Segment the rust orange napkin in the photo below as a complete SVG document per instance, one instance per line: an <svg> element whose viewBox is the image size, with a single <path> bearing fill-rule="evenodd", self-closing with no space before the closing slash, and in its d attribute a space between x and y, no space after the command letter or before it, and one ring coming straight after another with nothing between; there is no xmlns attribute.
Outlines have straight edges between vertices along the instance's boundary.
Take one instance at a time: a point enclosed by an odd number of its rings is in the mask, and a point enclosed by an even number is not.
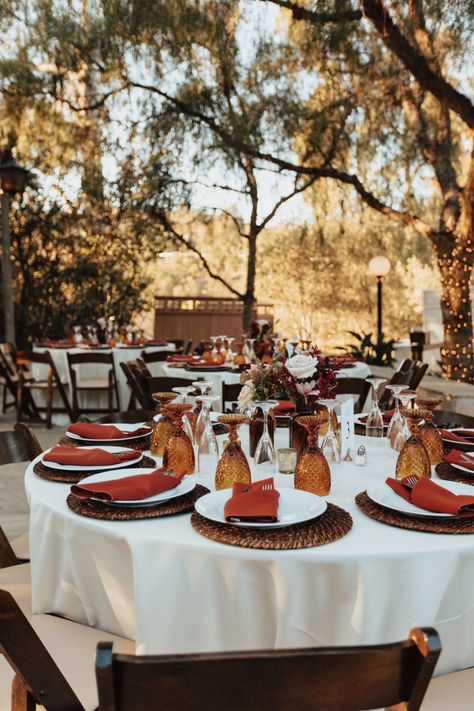
<svg viewBox="0 0 474 711"><path fill-rule="evenodd" d="M226 503L224 507L224 515L227 522L246 522L269 523L278 521L278 506L280 493L274 488L274 482L272 477L252 484L243 484L237 483L233 485L232 496Z"/></svg>
<svg viewBox="0 0 474 711"><path fill-rule="evenodd" d="M440 429L440 434L443 439L465 444L470 444L471 442L474 446L474 432L471 430L457 430L456 433L449 430Z"/></svg>
<svg viewBox="0 0 474 711"><path fill-rule="evenodd" d="M275 415L281 416L285 415L290 414L296 409L294 402L290 400L278 400L277 402L278 404L272 408Z"/></svg>
<svg viewBox="0 0 474 711"><path fill-rule="evenodd" d="M62 465L91 466L108 466L120 463L125 461L137 459L139 454L134 450L127 450L116 454L97 448L79 448L57 445L43 456L43 462L54 462Z"/></svg>
<svg viewBox="0 0 474 711"><path fill-rule="evenodd" d="M386 482L395 492L406 500L418 507L432 512L449 514L461 516L474 516L474 496L464 495L457 495L449 491L426 477L420 477L412 489L405 485L406 478L400 481L393 478L387 478Z"/></svg>
<svg viewBox="0 0 474 711"><path fill-rule="evenodd" d="M458 450L453 449L444 457L444 461L453 464L469 469L474 472L474 456L471 456L466 453L463 453Z"/></svg>
<svg viewBox="0 0 474 711"><path fill-rule="evenodd" d="M79 484L71 486L71 493L77 497L84 499L92 497L104 500L112 501L116 500L125 501L141 500L174 488L181 482L184 474L179 472L171 473L163 467L148 474L122 477L120 479L88 484Z"/></svg>
<svg viewBox="0 0 474 711"><path fill-rule="evenodd" d="M122 431L113 425L86 423L75 423L68 426L66 433L72 433L91 440L103 440L127 438L132 436L137 437L151 432L151 428L147 426L139 428L134 428L132 424L129 432Z"/></svg>
<svg viewBox="0 0 474 711"><path fill-rule="evenodd" d="M195 362L196 359L192 356L180 354L173 354L168 356L167 357L167 362L174 362L191 363Z"/></svg>

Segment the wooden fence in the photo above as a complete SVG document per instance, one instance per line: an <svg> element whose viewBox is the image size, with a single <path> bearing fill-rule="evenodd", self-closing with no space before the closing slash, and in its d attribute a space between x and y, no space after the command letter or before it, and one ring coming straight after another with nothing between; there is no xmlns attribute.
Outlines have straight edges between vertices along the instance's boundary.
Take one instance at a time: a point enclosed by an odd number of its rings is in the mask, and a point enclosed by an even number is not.
<svg viewBox="0 0 474 711"><path fill-rule="evenodd" d="M239 300L227 298L155 296L154 338L192 339L194 344L210 336L225 335L240 339L242 331L243 305ZM257 318L266 319L272 323L273 319L273 305L263 304L257 306Z"/></svg>

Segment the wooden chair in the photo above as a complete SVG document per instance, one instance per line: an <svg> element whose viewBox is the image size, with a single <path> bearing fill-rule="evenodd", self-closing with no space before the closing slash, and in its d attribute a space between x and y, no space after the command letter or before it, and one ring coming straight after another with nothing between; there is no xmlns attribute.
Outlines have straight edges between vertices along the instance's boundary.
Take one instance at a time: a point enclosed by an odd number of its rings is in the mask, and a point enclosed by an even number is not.
<svg viewBox="0 0 474 711"><path fill-rule="evenodd" d="M113 412L115 410L120 411L120 401L114 362L113 353L102 353L98 352L73 354L68 352L67 354L68 364L72 388L72 396L73 402L72 404L75 420L81 412L104 412L104 408L90 407L79 407L78 396L79 393L95 392L95 393L106 392L108 397L108 411ZM75 367L82 365L96 365L108 367L106 377L84 378L78 379ZM116 409L113 404L114 394L116 401Z"/></svg>
<svg viewBox="0 0 474 711"><path fill-rule="evenodd" d="M142 350L141 357L145 363L150 363L161 362L166 361L167 357L175 354L175 351L167 351L167 350L147 352L146 350Z"/></svg>
<svg viewBox="0 0 474 711"><path fill-rule="evenodd" d="M358 413L362 412L371 387L369 382L368 382L363 378L347 378L341 377L336 379L335 396L349 394L354 395L358 395L358 399L354 399L354 412Z"/></svg>
<svg viewBox="0 0 474 711"><path fill-rule="evenodd" d="M2 412L5 413L10 406L16 407L17 387L17 376L12 374L4 361L3 355L0 351L0 383L2 387ZM8 403L8 394L10 394L12 399Z"/></svg>
<svg viewBox="0 0 474 711"><path fill-rule="evenodd" d="M190 711L201 709L208 711L260 711L263 707L279 711L293 710L304 711L345 711L394 706L412 711L419 709L431 678L441 649L440 639L434 628L412 628L407 640L390 644L355 647L293 649L248 652L130 657L113 653L111 643L99 643L96 656L96 672L100 709L111 711L131 711L136 708Z"/></svg>
<svg viewBox="0 0 474 711"><path fill-rule="evenodd" d="M408 390L413 376L413 371L411 367L409 369L396 371L392 376L387 384L393 384L406 385ZM394 399L392 393L385 384L385 388L379 399L379 404L382 410L387 410L393 407Z"/></svg>
<svg viewBox="0 0 474 711"><path fill-rule="evenodd" d="M414 363L412 376L409 385L409 389L416 390L420 384L428 368L428 364L419 361Z"/></svg>
<svg viewBox="0 0 474 711"><path fill-rule="evenodd" d="M180 352L186 354L190 352L192 345L192 340L180 339L167 339L168 342L174 344L176 348L176 352Z"/></svg>
<svg viewBox="0 0 474 711"><path fill-rule="evenodd" d="M237 401L241 390L243 386L239 383L235 384L227 384L223 382L222 385L222 412L232 412L235 408L236 401ZM226 402L234 403L232 409L226 410Z"/></svg>
<svg viewBox="0 0 474 711"><path fill-rule="evenodd" d="M66 382L61 380L50 351L40 352L17 353L17 359L23 363L40 364L47 367L46 379L37 380L20 368L18 370L17 398L16 396L18 422L29 421L42 423L46 422L48 430L52 425L52 414L54 409L53 404L53 392L57 390L64 405L65 410L71 420L73 419L73 413L65 389ZM33 401L32 393L35 389L46 393L46 421L40 417L40 407Z"/></svg>

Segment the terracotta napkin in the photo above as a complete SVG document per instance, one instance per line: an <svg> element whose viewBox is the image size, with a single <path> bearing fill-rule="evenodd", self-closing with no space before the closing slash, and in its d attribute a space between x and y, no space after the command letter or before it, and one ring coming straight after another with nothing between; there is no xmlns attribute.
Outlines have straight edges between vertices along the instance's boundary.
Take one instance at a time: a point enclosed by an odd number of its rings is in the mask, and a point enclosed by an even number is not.
<svg viewBox="0 0 474 711"><path fill-rule="evenodd" d="M134 429L132 424L130 431L124 432L113 425L86 423L74 423L67 428L66 433L72 433L91 440L103 440L127 438L132 436L137 437L151 432L151 428L147 426Z"/></svg>
<svg viewBox="0 0 474 711"><path fill-rule="evenodd" d="M233 485L232 496L226 503L224 507L224 515L227 522L245 522L272 523L278 521L278 506L280 494L274 487L273 477L253 484L242 484L238 483Z"/></svg>
<svg viewBox="0 0 474 711"><path fill-rule="evenodd" d="M82 484L73 485L70 490L73 495L82 499L86 499L91 497L110 501L119 500L128 501L141 500L174 488L181 482L184 474L179 472L172 473L162 467L150 473L133 476L120 477L120 479L81 485Z"/></svg>
<svg viewBox="0 0 474 711"><path fill-rule="evenodd" d="M471 430L457 430L456 433L449 430L440 429L440 434L443 439L458 443L469 444L471 443L474 444L474 432Z"/></svg>
<svg viewBox="0 0 474 711"><path fill-rule="evenodd" d="M474 456L469 455L458 450L453 449L444 457L444 461L449 462L447 463L458 465L468 469L474 472Z"/></svg>
<svg viewBox="0 0 474 711"><path fill-rule="evenodd" d="M195 362L196 359L192 356L178 354L175 354L167 356L167 362L174 362L191 363Z"/></svg>
<svg viewBox="0 0 474 711"><path fill-rule="evenodd" d="M134 450L127 450L116 454L97 448L79 448L57 445L43 456L43 462L54 462L62 465L91 466L108 466L120 463L125 461L137 459L139 453Z"/></svg>
<svg viewBox="0 0 474 711"><path fill-rule="evenodd" d="M390 421L395 411L396 410L392 409L382 413L384 424L388 424ZM367 421L367 416L363 416L365 417L360 418L359 422L364 423Z"/></svg>
<svg viewBox="0 0 474 711"><path fill-rule="evenodd" d="M395 492L406 500L418 507L432 512L450 514L460 516L474 516L474 496L462 495L456 495L426 477L420 477L411 490L406 484L405 486L406 478L399 481L393 478L387 478L386 482Z"/></svg>
<svg viewBox="0 0 474 711"><path fill-rule="evenodd" d="M277 400L278 404L273 407L274 414L280 416L290 414L295 410L295 404L290 400Z"/></svg>

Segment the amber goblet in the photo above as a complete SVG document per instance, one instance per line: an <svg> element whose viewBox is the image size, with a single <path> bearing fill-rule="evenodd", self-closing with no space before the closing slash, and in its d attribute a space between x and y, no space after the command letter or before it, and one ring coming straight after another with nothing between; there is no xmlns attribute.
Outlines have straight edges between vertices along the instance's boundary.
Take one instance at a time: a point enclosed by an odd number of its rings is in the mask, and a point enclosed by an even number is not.
<svg viewBox="0 0 474 711"><path fill-rule="evenodd" d="M416 404L421 408L427 411L427 414L424 423L422 423L419 429L419 437L427 450L430 460L431 465L437 465L443 460L444 452L442 441L438 430L433 423L433 410L444 401L440 398L430 397L420 397L416 399Z"/></svg>
<svg viewBox="0 0 474 711"><path fill-rule="evenodd" d="M218 421L230 428L229 435L229 439L224 442L224 451L218 463L216 471L215 483L216 489L222 489L232 487L234 483L251 483L251 477L250 468L245 455L242 450L237 434L238 427L242 424L248 422L248 417L238 414L225 414L218 417Z"/></svg>
<svg viewBox="0 0 474 711"><path fill-rule="evenodd" d="M193 474L195 466L195 460L193 446L189 437L183 429L183 415L191 410L192 405L188 403L169 403L166 408L166 413L172 419L174 426L173 431L167 442L163 455L163 466L172 471L184 472L186 474Z"/></svg>
<svg viewBox="0 0 474 711"><path fill-rule="evenodd" d="M152 394L153 399L161 406L161 418L155 423L153 432L151 438L150 451L152 455L162 457L168 440L174 429L174 424L172 418L166 413L166 406L177 398L177 394L173 392L157 392Z"/></svg>
<svg viewBox="0 0 474 711"><path fill-rule="evenodd" d="M306 448L299 457L296 465L294 483L295 488L307 491L323 497L329 493L331 484L331 478L329 465L324 455L318 445L318 434L320 426L328 421L327 412L311 415L303 415L296 418L297 422L305 428L308 432L308 443Z"/></svg>
<svg viewBox="0 0 474 711"><path fill-rule="evenodd" d="M396 466L396 477L401 480L406 476L426 477L431 478L431 468L429 455L424 445L419 436L420 422L425 420L430 411L419 408L401 408L401 413L407 420L410 432L410 436L401 449Z"/></svg>

